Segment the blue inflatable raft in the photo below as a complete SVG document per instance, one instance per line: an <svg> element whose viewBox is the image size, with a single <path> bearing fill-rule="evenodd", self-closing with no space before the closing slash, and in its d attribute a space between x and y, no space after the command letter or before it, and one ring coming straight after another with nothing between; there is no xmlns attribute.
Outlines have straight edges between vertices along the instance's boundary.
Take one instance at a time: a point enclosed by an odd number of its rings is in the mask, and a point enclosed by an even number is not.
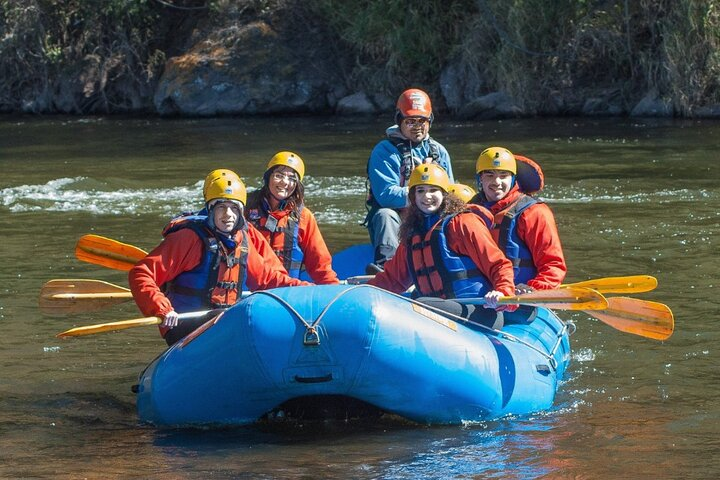
<svg viewBox="0 0 720 480"><path fill-rule="evenodd" d="M450 424L494 418L510 414L523 414L549 408L570 358L568 326L547 309L537 308L537 318L528 325L510 325L497 332L441 315L409 299L366 285L351 286L331 285L284 288L255 293L164 352L141 374L136 402L141 421L160 426L243 425L254 422L287 401L304 397L318 398L343 396L361 401L410 420L426 424Z"/></svg>

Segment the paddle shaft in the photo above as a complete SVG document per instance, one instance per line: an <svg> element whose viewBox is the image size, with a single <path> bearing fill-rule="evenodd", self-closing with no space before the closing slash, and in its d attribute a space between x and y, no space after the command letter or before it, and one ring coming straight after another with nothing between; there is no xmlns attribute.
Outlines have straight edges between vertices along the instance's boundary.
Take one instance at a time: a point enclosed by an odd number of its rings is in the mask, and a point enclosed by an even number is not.
<svg viewBox="0 0 720 480"><path fill-rule="evenodd" d="M568 284L559 285L561 288L570 287L579 287L592 289L602 294L609 293L641 293L654 290L657 286L657 282L656 278L648 275L634 275L632 276L610 277L599 278ZM373 275L357 275L346 279L347 284L361 284L366 283L375 276Z"/></svg>
<svg viewBox="0 0 720 480"><path fill-rule="evenodd" d="M163 322L163 318L158 316L152 316L115 322L77 327L68 330L57 334L57 338L64 338L78 336L83 336L138 327L152 325L158 325ZM220 313L224 309L211 310L181 313L177 316L179 320L193 319Z"/></svg>

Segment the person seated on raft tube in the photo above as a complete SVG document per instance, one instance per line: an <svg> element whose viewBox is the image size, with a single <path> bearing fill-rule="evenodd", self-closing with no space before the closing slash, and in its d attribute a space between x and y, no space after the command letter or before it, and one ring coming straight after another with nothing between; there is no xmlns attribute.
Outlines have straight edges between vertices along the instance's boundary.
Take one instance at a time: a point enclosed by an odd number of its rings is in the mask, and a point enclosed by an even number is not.
<svg viewBox="0 0 720 480"><path fill-rule="evenodd" d="M485 208L474 205L467 205L455 195L448 192L450 181L444 169L434 163L417 167L410 177L408 185L411 204L404 214L400 230L400 243L395 256L386 262L384 271L378 273L367 283L397 293L405 292L412 284L419 301L493 328L501 327L504 319L494 311L514 310L516 305L498 306L497 301L499 297L514 294L512 265L493 241L490 233L491 215ZM453 298L484 297L487 302L484 309L458 303Z"/></svg>
<svg viewBox="0 0 720 480"><path fill-rule="evenodd" d="M517 294L527 293L532 291L557 288L565 278L567 269L555 220L552 212L546 204L530 195L541 190L544 184L544 178L541 168L529 158L517 155L502 147L489 147L482 152L476 162L476 178L478 193L470 202L489 209L493 216L494 227L492 231L493 238L512 263ZM531 307L523 306L513 313L514 321L532 321L535 310Z"/></svg>
<svg viewBox="0 0 720 480"><path fill-rule="evenodd" d="M245 216L246 220L259 230L268 242L291 277L298 278L304 268L315 284L338 284L339 280L332 267L332 258L321 234L316 220L313 214L304 204L304 186L302 182L305 172L305 166L302 158L293 152L281 151L270 159L263 177L263 187L249 193Z"/></svg>
<svg viewBox="0 0 720 480"><path fill-rule="evenodd" d="M178 322L178 313L232 306L241 298L242 285L246 282L251 290L266 289L287 286L311 285L307 282L290 277L273 254L268 256L275 259L269 262L258 251L243 217L243 210L246 203L246 188L240 178L231 170L219 169L211 172L206 179L203 194L208 215L181 216L170 222L163 233L165 239L143 259L136 263L129 273L129 284L135 301L144 315L163 317L160 332L168 345L172 345L204 323L207 318ZM255 239L267 244L258 234Z"/></svg>
<svg viewBox="0 0 720 480"><path fill-rule="evenodd" d="M368 229L370 240L374 250L374 261L366 266L366 274L375 274L383 268L385 262L394 255L399 242L400 212L409 204L407 183L414 168L421 164L431 163L440 165L446 172L451 182L454 182L450 156L445 147L428 135L434 118L430 98L424 91L417 89L408 89L402 93L396 103L395 124L386 130L386 138L378 143L372 151L367 164L368 184L369 188L366 206L368 213L363 223Z"/></svg>

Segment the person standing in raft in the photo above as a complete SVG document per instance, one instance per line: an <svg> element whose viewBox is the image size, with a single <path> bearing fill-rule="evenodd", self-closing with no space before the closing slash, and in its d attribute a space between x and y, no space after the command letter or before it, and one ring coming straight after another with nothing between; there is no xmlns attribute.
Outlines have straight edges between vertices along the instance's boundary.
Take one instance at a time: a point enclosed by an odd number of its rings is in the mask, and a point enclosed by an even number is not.
<svg viewBox="0 0 720 480"><path fill-rule="evenodd" d="M159 332L170 346L200 326L206 319L188 320L178 323L178 313L232 306L240 299L242 286L246 282L251 290L310 284L288 276L280 264L266 261L258 251L248 232L243 216L246 194L245 186L238 176L230 170L220 169L210 173L205 181L203 192L207 215L181 216L170 222L163 233L164 240L129 271L129 284L135 301L144 315L163 317Z"/></svg>
<svg viewBox="0 0 720 480"><path fill-rule="evenodd" d="M304 186L302 182L305 172L304 162L297 154L283 150L270 159L263 177L263 186L259 189L249 193L244 217L262 233L290 276L298 278L303 267L315 284L338 284L339 280L332 268L332 258L321 234L316 219L312 213L304 204Z"/></svg>
<svg viewBox="0 0 720 480"><path fill-rule="evenodd" d="M434 118L430 98L424 91L417 89L408 89L402 93L396 103L395 124L386 130L386 138L378 143L372 151L368 161L367 169L369 190L366 203L368 213L363 224L367 226L374 253L374 261L366 266L366 274L374 274L381 271L386 261L394 255L399 243L400 213L408 204L408 188L407 184L412 172L418 165L430 163L440 165L446 172L451 182L454 182L450 156L444 146L430 137L429 132Z"/></svg>
<svg viewBox="0 0 720 480"><path fill-rule="evenodd" d="M367 283L397 293L405 292L412 284L419 301L492 328L502 327L503 318L494 311L514 310L517 306L497 306L497 299L514 294L512 265L495 243L490 233L491 215L485 208L474 205L467 205L452 193L448 193L450 183L447 173L438 165L430 164L417 167L410 177L408 185L411 203L404 215L400 230L400 243L395 256L386 262L384 271L378 273ZM471 298L484 297L486 301L485 309L452 301L453 298Z"/></svg>
<svg viewBox="0 0 720 480"><path fill-rule="evenodd" d="M552 212L546 204L530 195L541 190L544 184L543 173L539 166L529 158L517 155L502 147L489 147L482 152L476 161L476 179L479 193L470 201L489 209L493 215L493 238L513 264L517 295L535 290L553 289L559 287L565 277L567 269L555 220ZM531 321L534 308L523 306L513 314L518 318L523 315Z"/></svg>

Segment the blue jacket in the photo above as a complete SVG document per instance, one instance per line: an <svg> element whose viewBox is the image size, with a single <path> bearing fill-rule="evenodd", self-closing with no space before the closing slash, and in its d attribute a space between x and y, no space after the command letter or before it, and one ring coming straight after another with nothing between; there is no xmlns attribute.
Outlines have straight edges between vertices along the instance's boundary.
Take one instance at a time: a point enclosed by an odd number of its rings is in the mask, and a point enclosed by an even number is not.
<svg viewBox="0 0 720 480"><path fill-rule="evenodd" d="M395 125L386 130L387 138L378 143L372 151L368 163L368 174L372 196L381 207L400 209L406 207L408 202L408 189L405 185L405 177L400 175L403 162L403 155L395 144L402 141L408 146L413 159L418 164L426 158L431 157L431 142L434 143L438 156L437 163L444 168L448 175L451 183L454 182L450 156L445 148L429 136L419 144L413 145L401 135L399 127Z"/></svg>

